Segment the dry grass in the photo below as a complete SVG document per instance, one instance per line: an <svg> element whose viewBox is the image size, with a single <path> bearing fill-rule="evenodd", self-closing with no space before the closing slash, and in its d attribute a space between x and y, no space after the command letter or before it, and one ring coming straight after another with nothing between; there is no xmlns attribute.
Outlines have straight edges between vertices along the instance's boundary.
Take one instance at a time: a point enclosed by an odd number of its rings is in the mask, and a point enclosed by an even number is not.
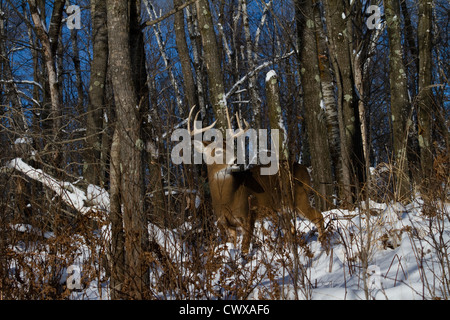
<svg viewBox="0 0 450 320"><path fill-rule="evenodd" d="M278 216L270 217L256 224L254 237L249 255L241 256L240 246L223 242L214 222L208 202L204 200L194 209L192 196L179 193L172 195L174 217L149 226L150 245L145 255L149 272L149 284L144 296L150 299L310 299L317 284L312 279L309 266L318 255L328 255L331 263L336 254L332 245L339 244L345 248L345 274L359 277L367 299L372 297L370 267L371 258L376 250L395 248L403 236L411 239L417 264L422 268L423 291L430 297L449 299L450 293L449 235L446 226L450 218L446 202L449 198L448 156L440 155L435 160L435 175L430 188L421 192L422 213L428 223L427 227L415 225L399 228L383 213L375 207L366 205L365 198L358 202L359 211L353 211L348 217L343 210L339 217L327 214L329 246L316 247L316 231L297 226L293 227L294 233L288 232ZM107 228L86 216L79 216L52 194L22 177L29 191L26 197L28 207L32 207L32 214L28 216L18 210L17 177L1 175L3 187L0 199L0 293L2 299L108 299L110 270L107 258L109 253ZM372 178L368 196L380 203L388 204L396 200L395 187L395 168L384 163L378 167ZM394 258L388 272L396 283L402 281L403 267ZM430 250L438 254L437 262L428 258ZM80 274L68 273L69 266L76 266ZM297 224L308 223L297 219L290 219ZM79 290L70 285L75 282L81 286ZM127 297L126 286L122 288L123 297Z"/></svg>

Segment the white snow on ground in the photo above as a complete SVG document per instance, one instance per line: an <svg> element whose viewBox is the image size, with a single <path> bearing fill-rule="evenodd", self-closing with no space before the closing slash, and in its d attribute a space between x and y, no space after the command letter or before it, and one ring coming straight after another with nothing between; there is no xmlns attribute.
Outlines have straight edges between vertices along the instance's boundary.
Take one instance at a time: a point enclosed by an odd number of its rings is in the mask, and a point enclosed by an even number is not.
<svg viewBox="0 0 450 320"><path fill-rule="evenodd" d="M421 210L422 201L419 199L405 207L397 203L383 204L371 202L372 215L368 224L365 215L361 216L357 211L333 210L325 213L329 227L334 229L328 254L315 236L310 236L311 223L298 219L296 223L298 232L306 235L306 246L314 256L308 258L303 247L298 250L299 254L300 270L296 286L294 283L293 267L295 259L292 250L287 247L270 248L277 243L278 230L270 220L257 223L252 251L249 257L242 258L239 248L230 243L222 244L215 249L223 264L221 268L209 275L209 282L217 294L208 298L234 299L234 291L228 288L252 279L254 288L246 298L251 299L272 298L283 299L311 299L315 300L332 299L347 300L372 299L430 299L438 297L448 297L449 283L448 247L450 238L450 225L448 219L450 204L441 204L442 208L446 214L446 218L438 223L432 218L422 215ZM149 228L151 237L170 253L173 261L189 261L189 249L179 238L191 226L187 223L176 230L164 230L152 225ZM86 292L78 293L72 297L95 298L98 290L95 286ZM367 251L367 269L363 268L361 257L363 251ZM278 296L273 297L274 285L278 286ZM192 277L191 271L187 266L185 277Z"/></svg>
<svg viewBox="0 0 450 320"><path fill-rule="evenodd" d="M295 222L297 241L295 248L277 222L267 219L256 223L252 246L249 255L242 258L239 244L217 242L207 248L198 247L197 243L189 242L189 235L198 231L190 221L173 230L163 229L149 224L149 238L162 248L185 283L189 298L210 299L262 299L417 299L450 298L450 266L449 255L450 233L450 204L446 202L434 202L432 216L423 214L424 203L419 195L408 206L397 203L361 203L360 208L354 211L336 209L324 213L325 223L329 232L328 245L322 245L317 239L317 233L310 222L297 218ZM105 213L109 211L109 195L104 189L91 185L84 191L67 182L61 182L39 170L26 165L21 159L14 159L7 166L22 172L51 189L68 204L81 213L94 209ZM77 249L72 265L63 267L65 271L60 281L76 280L77 272L83 274L83 267L91 261L92 250L80 236L73 239L73 244ZM70 299L105 299L109 297L108 282L95 279L86 286L73 291ZM26 224L17 224L10 227L17 232L39 235L44 239L50 239L55 236L50 232L44 232ZM108 246L110 231L108 225L103 225L102 229L97 232L102 244L95 250L104 252ZM156 288L165 271L158 266L152 269L151 282ZM194 269L192 255L195 250L202 252L200 260L206 267ZM31 245L25 248L15 245L11 250L21 253L39 247ZM159 298L175 298L173 293L156 292ZM34 256L41 255L45 262L45 251L32 252ZM239 292L240 287L251 288L247 293ZM11 270L15 268L16 262L12 261L10 265ZM203 285L208 286L208 290L198 290ZM104 271L100 277L105 279ZM97 260L95 268L99 268Z"/></svg>
<svg viewBox="0 0 450 320"><path fill-rule="evenodd" d="M344 300L375 299L430 299L438 297L448 298L450 265L448 258L448 247L450 242L449 203L438 204L444 214L442 220L422 215L422 202L420 198L405 207L397 203L383 204L370 202L371 213L368 224L365 213L361 214L357 211L333 210L324 213L328 227L332 229L328 251L319 243L310 223L298 218L296 222L297 233L302 234L305 244L298 247L297 282L294 282L295 258L293 249L281 241L282 231L270 220L259 221L255 228L255 240L250 255L243 259L239 247L229 243L218 244L214 250L216 257L223 263L216 271L194 276L199 278L208 277L207 281L213 289L205 298L234 299L238 285L254 281L249 285L254 289L244 298L249 299L311 299L315 300L332 299ZM165 230L153 225L148 226L150 237L169 253L171 260L185 266L181 270L186 278L192 278L194 270L189 269L190 248L182 239L182 235L192 231L190 223L186 223L175 230ZM77 244L79 253L70 270L66 269L61 281L75 280L83 272L82 267L90 258L90 250L80 238ZM72 292L70 299L108 299L108 286L95 280L86 287ZM27 225L14 225L15 230L23 232L41 232ZM363 267L363 256L367 256L367 269ZM172 298L161 292L160 298ZM53 237L52 233L46 232L45 238ZM198 283L190 285L193 292ZM161 277L151 276L154 282Z"/></svg>
<svg viewBox="0 0 450 320"><path fill-rule="evenodd" d="M317 299L420 299L441 296L441 290L448 290L448 274L449 268L447 252L450 238L450 227L448 219L449 205L445 205L447 217L444 225L440 229L436 225L430 227L430 219L421 215L420 200L409 205L404 207L398 204L390 205L371 203L370 207L379 209L379 215L369 217L370 224L358 214L352 219L335 220L338 229L333 238L332 252L328 255L323 255L320 246L317 242L311 243L312 251L316 253L309 266L310 280L314 285L309 298ZM360 255L368 241L370 233L370 246L368 250L367 277L364 277ZM328 212L329 217L338 218L350 213L337 210ZM367 290L363 290L365 281Z"/></svg>

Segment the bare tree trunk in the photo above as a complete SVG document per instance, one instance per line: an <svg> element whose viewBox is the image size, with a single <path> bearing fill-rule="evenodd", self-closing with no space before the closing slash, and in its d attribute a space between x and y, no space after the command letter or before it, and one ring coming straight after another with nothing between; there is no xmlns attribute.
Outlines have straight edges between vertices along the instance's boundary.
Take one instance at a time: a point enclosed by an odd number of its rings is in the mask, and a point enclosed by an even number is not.
<svg viewBox="0 0 450 320"><path fill-rule="evenodd" d="M322 96L326 117L326 124L328 135L328 140L330 152L330 156L335 172L334 177L337 185L343 185L342 168L342 161L340 160L341 152L341 139L339 129L338 108L335 91L335 84L331 70L332 66L330 61L328 58L326 35L324 29L323 22L320 15L316 13L315 19L317 34L318 61L319 63L320 79Z"/></svg>
<svg viewBox="0 0 450 320"><path fill-rule="evenodd" d="M361 161L365 169L365 171L361 173L365 182L365 191L369 191L367 189L370 185L370 154L366 116L365 93L364 91L367 86L367 79L364 67L368 54L368 50L370 49L371 37L373 33L370 29L364 34L361 32L352 32L352 36L350 39L353 54L351 56L353 74L355 90L356 90L359 98L357 102L357 107L359 119L358 122L362 148ZM354 9L349 18L349 23L351 23L355 30L364 30L364 26L365 20L363 14L362 2L359 0L355 4ZM364 192L368 196L369 192Z"/></svg>
<svg viewBox="0 0 450 320"><path fill-rule="evenodd" d="M97 185L101 185L104 177L105 163L102 163L102 135L106 88L106 79L108 60L108 41L106 11L106 4L104 0L92 0L91 5L92 27L93 59L91 63L91 74L89 90L89 100L86 117L86 150L85 157L84 176L88 183Z"/></svg>
<svg viewBox="0 0 450 320"><path fill-rule="evenodd" d="M28 0L30 10L36 33L41 43L48 77L48 83L50 91L51 111L49 117L52 124L52 128L53 142L57 142L60 136L59 132L61 128L62 118L62 101L57 74L55 57L58 44L59 36L61 27L62 13L64 5L64 0L59 0L54 2L54 5L48 33L46 31L42 20L35 0ZM55 165L59 165L61 154L58 146L53 146L52 150L53 154L53 161Z"/></svg>
<svg viewBox="0 0 450 320"><path fill-rule="evenodd" d="M84 92L83 88L81 68L80 55L78 43L78 37L76 28L70 31L71 38L72 50L72 60L74 65L75 73L75 80L76 84L75 85L77 93L77 103L75 107L77 112L81 116L84 112Z"/></svg>
<svg viewBox="0 0 450 320"><path fill-rule="evenodd" d="M205 98L205 90L204 79L202 70L204 65L200 58L201 52L201 37L198 28L198 22L195 18L197 10L195 5L190 7L186 8L186 16L188 24L188 30L192 45L193 67L195 71L195 81L198 98L199 109L201 110L203 117L206 113Z"/></svg>
<svg viewBox="0 0 450 320"><path fill-rule="evenodd" d="M166 67L168 70L169 75L173 88L175 97L176 105L178 107L180 115L184 115L186 111L182 102L181 95L178 84L175 77L169 57L163 44L161 28L158 23L152 25L160 52ZM152 5L146 0L144 2L148 13L150 17L158 18L156 11ZM131 36L136 33L140 34L140 28L136 28L136 31L131 33Z"/></svg>
<svg viewBox="0 0 450 320"><path fill-rule="evenodd" d="M315 18L315 13L313 7L312 1L311 0L297 1L298 10L296 14L304 14L304 18L297 18L297 21L305 21L304 25L296 26L303 29L301 41L300 66L301 81L304 95L303 99L303 103L305 110L305 118L311 157L313 184L316 191L315 197L317 210L326 210L332 203L331 198L333 194L333 189L331 165L331 159L329 149L325 116L325 112L321 107L321 93L319 65L317 48Z"/></svg>
<svg viewBox="0 0 450 320"><path fill-rule="evenodd" d="M368 132L366 120L366 107L364 103L364 99L360 99L358 102L358 111L360 127L362 143L363 153L363 158L365 161L364 166L366 170L365 173L365 178L366 186L370 186L370 174L369 169L370 161L369 163L370 155L368 136ZM358 91L360 96L364 98L364 92L365 82L363 71L363 63L361 60L362 55L360 53L354 58L353 67L355 82L355 86Z"/></svg>
<svg viewBox="0 0 450 320"><path fill-rule="evenodd" d="M412 24L411 17L407 7L407 0L400 0L401 11L403 16L404 23L405 43L405 54L408 50L411 55L411 59L405 62L408 69L412 69L414 75L418 70L418 48L416 44L417 36L415 29ZM416 96L416 85L418 80L416 76L412 77L412 84L409 89L411 90L411 96Z"/></svg>
<svg viewBox="0 0 450 320"><path fill-rule="evenodd" d="M210 99L218 122L217 128L223 129L227 129L227 102L225 98L223 75L221 64L213 22L208 0L198 0L197 5L197 16L202 40L204 55L203 57L206 65L208 77L210 95Z"/></svg>
<svg viewBox="0 0 450 320"><path fill-rule="evenodd" d="M185 94L187 98L188 106L187 110L196 105L198 105L198 101L197 97L195 84L194 77L191 66L191 60L187 44L185 27L184 14L183 10L179 10L175 15L174 25L176 37L177 50L178 52L183 74ZM183 0L174 0L174 6L178 7L183 4Z"/></svg>
<svg viewBox="0 0 450 320"><path fill-rule="evenodd" d="M423 188L427 188L432 172L433 164L432 143L432 124L433 102L432 91L431 87L432 83L432 67L431 63L432 55L432 8L433 2L430 0L420 0L419 5L418 43L419 47L419 84L418 107L418 123L419 127L418 136L420 151L420 160L422 171L421 179L424 184Z"/></svg>
<svg viewBox="0 0 450 320"><path fill-rule="evenodd" d="M355 91L350 47L352 27L351 26L351 20L347 21L346 13L349 11L346 6L346 2L339 0L328 0L324 1L326 13L327 27L330 44L330 56L333 66L338 89L338 111L341 145L341 154L342 184L340 187L339 194L343 204L352 205L354 200L354 193L361 181L361 172L364 164L359 119L357 100L357 96Z"/></svg>
<svg viewBox="0 0 450 320"><path fill-rule="evenodd" d="M341 169L342 183L339 187L339 196L343 204L353 204L353 198L352 185L353 187L351 154L353 151L353 136L355 132L355 128L353 106L354 93L353 92L353 84L351 80L351 75L349 49L347 38L343 35L347 25L340 15L345 11L343 2L339 0L327 0L324 2L326 11L327 27L330 43L330 57L333 64L338 90L338 110L339 128L341 140Z"/></svg>
<svg viewBox="0 0 450 320"><path fill-rule="evenodd" d="M110 256L109 267L111 272L110 277L110 281L111 299L115 300L125 298L124 290L125 274L125 244L122 213L122 201L120 197L121 176L120 171L120 150L119 131L115 130L112 141L110 155L111 159L110 168L110 211L109 220L111 224Z"/></svg>
<svg viewBox="0 0 450 320"><path fill-rule="evenodd" d="M403 61L403 50L401 41L400 10L399 0L384 0L389 44L390 87L392 132L393 138L393 156L397 171L397 181L396 188L398 200L405 201L409 199L409 184L407 152L407 122L409 118L408 112L409 108L408 94L406 76L406 70Z"/></svg>
<svg viewBox="0 0 450 320"><path fill-rule="evenodd" d="M123 217L126 271L124 286L132 299L143 299L147 281L146 276L145 258L144 254L148 240L147 221L144 208L144 187L142 171L143 166L142 159L144 145L141 135L141 124L139 112L139 105L132 73L129 32L129 20L130 14L127 2L116 0L107 0L108 33L111 73L116 107L117 119L115 130L120 147L120 151L111 155L117 157L111 160L119 167L120 181L120 202L121 206L117 209L121 211ZM111 214L120 214L120 212L115 212Z"/></svg>
<svg viewBox="0 0 450 320"><path fill-rule="evenodd" d="M278 144L280 153L279 154L280 160L288 160L287 139L287 129L284 123L282 111L280 101L279 91L279 87L276 73L274 71L270 71L266 78L266 93L268 109L270 125L270 128L279 130L279 139Z"/></svg>
<svg viewBox="0 0 450 320"><path fill-rule="evenodd" d="M261 127L261 99L259 96L257 88L257 73L252 73L249 77L249 83L250 103L252 111L254 121L254 125L257 129ZM246 56L247 60L248 70L251 71L255 69L254 55L254 51L252 47L252 42L250 30L248 13L247 4L248 0L242 0L243 23L244 29L244 36L246 43Z"/></svg>
<svg viewBox="0 0 450 320"><path fill-rule="evenodd" d="M143 124L143 138L145 147L145 158L147 161L148 173L147 177L148 181L148 186L147 188L152 195L152 204L145 210L149 209L152 215L158 219L163 219L165 212L165 199L161 174L161 168L158 159L158 147L154 145L155 124L160 123L155 115L149 114L150 102L150 87L151 83L148 76L146 61L144 37L141 28L141 9L140 0L133 0L131 8L132 11L130 21L130 40L132 56L132 69L137 97L139 104L140 120ZM180 99L177 85L174 85L176 100ZM183 117L184 107L180 106L181 101L178 101L179 111ZM159 38L159 25L157 24L152 27L157 29ZM174 84L175 80L172 72L171 80ZM151 9L146 1L147 11ZM141 176L145 175L144 169ZM153 8L154 15L156 13Z"/></svg>

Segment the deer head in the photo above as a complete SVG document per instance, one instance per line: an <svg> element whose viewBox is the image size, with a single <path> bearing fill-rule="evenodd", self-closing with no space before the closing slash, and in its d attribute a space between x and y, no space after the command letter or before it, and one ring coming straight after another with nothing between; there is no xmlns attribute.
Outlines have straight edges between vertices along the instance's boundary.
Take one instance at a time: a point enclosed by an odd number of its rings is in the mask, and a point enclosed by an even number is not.
<svg viewBox="0 0 450 320"><path fill-rule="evenodd" d="M241 121L236 112L236 117L239 129L234 131L231 125L231 121L227 110L226 112L228 125L226 132L227 134L226 139L223 139L223 135L221 131L213 128L217 121L206 127L202 128L197 127L198 123L197 119L200 112L197 112L193 121L194 127L192 131L190 125L192 114L195 108L195 105L190 111L187 125L190 135L193 136L204 133L204 138L206 139L217 138L214 141L194 140L194 148L199 152L204 155L204 159L207 165L213 165L218 168L222 168L232 166L236 159L234 156L234 140L245 133L249 129L249 125L244 119L245 128L242 127Z"/></svg>

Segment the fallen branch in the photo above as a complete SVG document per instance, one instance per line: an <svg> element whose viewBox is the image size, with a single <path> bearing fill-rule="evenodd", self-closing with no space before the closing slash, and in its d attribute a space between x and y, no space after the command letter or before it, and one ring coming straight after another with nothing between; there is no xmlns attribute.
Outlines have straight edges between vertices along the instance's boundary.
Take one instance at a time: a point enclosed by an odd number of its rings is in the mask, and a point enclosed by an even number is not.
<svg viewBox="0 0 450 320"><path fill-rule="evenodd" d="M6 168L11 170L14 169L24 174L30 178L41 183L45 186L52 190L68 205L82 214L87 214L92 211L97 211L109 212L109 196L105 190L92 185L89 186L87 192L85 192L71 183L58 180L40 169L36 169L26 163L20 158L16 158L6 163ZM0 171L6 171L5 169Z"/></svg>

